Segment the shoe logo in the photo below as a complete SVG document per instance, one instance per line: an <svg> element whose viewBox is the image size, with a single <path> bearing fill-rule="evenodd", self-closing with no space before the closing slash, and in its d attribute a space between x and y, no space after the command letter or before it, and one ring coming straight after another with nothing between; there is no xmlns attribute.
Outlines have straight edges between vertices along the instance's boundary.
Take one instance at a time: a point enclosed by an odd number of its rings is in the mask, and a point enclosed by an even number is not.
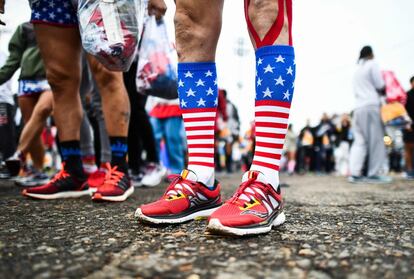
<svg viewBox="0 0 414 279"><path fill-rule="evenodd" d="M249 214L254 215L260 218L264 218L263 219L267 217L268 215L268 213L261 212L254 210L246 210L241 212L241 215L245 215Z"/></svg>
<svg viewBox="0 0 414 279"><path fill-rule="evenodd" d="M243 207L239 207L240 209L244 211L248 210L253 207L257 205L260 205L260 202L254 197L252 197L250 202L245 202Z"/></svg>
<svg viewBox="0 0 414 279"><path fill-rule="evenodd" d="M169 196L164 200L171 201L182 199L187 197L183 194L178 193L177 195L171 195Z"/></svg>

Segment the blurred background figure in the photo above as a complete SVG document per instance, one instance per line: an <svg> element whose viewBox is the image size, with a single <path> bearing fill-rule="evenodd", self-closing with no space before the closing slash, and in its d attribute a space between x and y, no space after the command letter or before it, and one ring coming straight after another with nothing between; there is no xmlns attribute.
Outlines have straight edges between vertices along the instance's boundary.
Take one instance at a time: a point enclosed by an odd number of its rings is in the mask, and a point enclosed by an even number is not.
<svg viewBox="0 0 414 279"><path fill-rule="evenodd" d="M381 95L385 94L385 84L381 74L379 66L375 60L372 48L370 46L366 46L361 49L358 63L358 67L354 76L353 87L356 100L355 109L353 113L353 125L354 142L351 148L350 160L351 174L348 181L356 183L365 181L362 173L365 161L367 159L367 171L368 181L374 183L390 183L392 178L382 175L383 168L386 161L386 151L384 143L384 127L380 115Z"/></svg>
<svg viewBox="0 0 414 279"><path fill-rule="evenodd" d="M334 133L335 129L333 124L326 113L324 113L319 124L315 128L315 139L314 143L315 157L315 172L318 174L322 174L324 173L329 174L333 170L334 166L333 150L334 144Z"/></svg>
<svg viewBox="0 0 414 279"><path fill-rule="evenodd" d="M336 147L334 152L335 158L335 168L337 175L344 176L349 176L349 152L351 144L353 139L351 131L351 125L350 118L348 114L342 114L340 121L336 128Z"/></svg>
<svg viewBox="0 0 414 279"><path fill-rule="evenodd" d="M411 89L407 93L407 99L405 107L409 116L413 122L412 122L410 126L403 130L403 134L404 144L406 169L406 177L411 180L414 179L414 75L410 80Z"/></svg>
<svg viewBox="0 0 414 279"><path fill-rule="evenodd" d="M298 164L297 168L299 172L303 174L311 170L311 162L314 155L314 151L313 147L314 143L314 139L313 130L310 125L310 120L308 119L304 128L302 128L298 137Z"/></svg>
<svg viewBox="0 0 414 279"><path fill-rule="evenodd" d="M288 126L288 130L286 136L284 147L286 159L286 164L287 168L286 168L289 175L293 175L295 170L296 162L297 139L297 137L293 130L293 126L291 124Z"/></svg>
<svg viewBox="0 0 414 279"><path fill-rule="evenodd" d="M11 86L11 81L9 80L1 85L0 86L0 135L1 133L0 142L0 178L9 178L10 175L5 165L3 165L4 160L9 157L12 156L16 148L16 129L14 119L14 115L15 111L13 94ZM0 67L2 67L6 61L7 57L1 50L0 52Z"/></svg>
<svg viewBox="0 0 414 279"><path fill-rule="evenodd" d="M12 156L6 160L12 175L19 174L21 165L25 163L25 155L29 154L32 162L31 166L26 165L22 174L17 182L24 186L34 186L43 184L47 182L49 178L43 171L45 151L41 138L41 134L46 124L46 120L52 112L53 108L53 99L52 92L48 83L44 66L39 50L32 24L27 22L19 25L15 31L9 43L9 55L5 63L0 70L0 85L10 80L15 72L20 68L18 99L18 103L23 117L24 127L19 139L17 150Z"/></svg>

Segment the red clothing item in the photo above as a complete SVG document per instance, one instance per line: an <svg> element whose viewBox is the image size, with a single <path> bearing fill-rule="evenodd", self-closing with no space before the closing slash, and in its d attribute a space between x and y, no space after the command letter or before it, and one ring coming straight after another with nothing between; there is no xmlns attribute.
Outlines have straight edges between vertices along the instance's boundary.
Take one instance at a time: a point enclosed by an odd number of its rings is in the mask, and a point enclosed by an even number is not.
<svg viewBox="0 0 414 279"><path fill-rule="evenodd" d="M156 118L161 119L173 117L181 117L181 111L179 107L179 105L173 104L158 104L151 110L150 115L150 116Z"/></svg>

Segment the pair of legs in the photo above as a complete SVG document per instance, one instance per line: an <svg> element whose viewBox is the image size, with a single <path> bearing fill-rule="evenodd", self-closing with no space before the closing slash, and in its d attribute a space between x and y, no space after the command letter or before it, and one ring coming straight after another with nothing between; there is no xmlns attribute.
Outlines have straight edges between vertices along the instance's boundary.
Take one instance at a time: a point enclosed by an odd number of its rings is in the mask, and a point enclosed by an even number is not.
<svg viewBox="0 0 414 279"><path fill-rule="evenodd" d="M281 225L285 219L279 186L279 168L283 145L287 130L291 99L293 94L295 70L294 51L291 45L290 27L292 6L290 0L245 0L246 19L252 43L256 51L256 71L255 126L256 144L255 153L250 171L244 174L241 185L231 199L222 204L220 194L220 184L215 180L214 169L214 133L218 99L215 60L216 49L221 27L223 0L204 1L176 0L177 8L175 19L177 52L179 57L178 72L178 90L188 145L188 170L184 170L170 185L162 198L154 203L144 205L137 209L136 216L143 221L155 223L178 223L202 217L210 216L208 228L211 231L239 235L263 233L270 231L271 227Z"/></svg>
<svg viewBox="0 0 414 279"><path fill-rule="evenodd" d="M379 107L375 106L368 106L366 107L360 108L354 111L353 123L354 139L350 152L350 172L352 176L357 177L361 176L366 156L368 156L368 177L381 175L380 174L386 160L386 149L383 141L384 133L384 128L381 120Z"/></svg>
<svg viewBox="0 0 414 279"><path fill-rule="evenodd" d="M83 115L79 93L81 77L81 45L79 31L76 25L61 27L50 24L45 18L44 22L39 23L35 21L35 31L37 40L45 66L47 78L54 94L54 117L58 130L64 164L63 173L59 174L47 184L38 188L33 188L22 193L37 198L51 198L74 197L90 194L84 183L86 178L83 172L80 154L80 127ZM109 170L108 183L104 181L101 187L93 189L96 193L91 198L99 200L120 201L124 200L133 192L127 174L127 165L126 161L128 124L130 112L129 102L123 82L122 73L109 71L93 57L88 54L87 59L101 96L106 128L111 141L112 157L111 166L107 165ZM39 1L40 5L31 7L35 9L42 5L48 5L47 1ZM69 7L60 3L59 8ZM76 19L75 11L67 11L73 13Z"/></svg>
<svg viewBox="0 0 414 279"><path fill-rule="evenodd" d="M53 96L51 91L47 90L35 96L21 96L17 99L20 107L23 119L25 125L21 133L17 150L23 153L29 152L33 161L33 165L36 170L42 170L44 159L44 147L41 138L41 133L45 125L47 119L51 114L53 110Z"/></svg>

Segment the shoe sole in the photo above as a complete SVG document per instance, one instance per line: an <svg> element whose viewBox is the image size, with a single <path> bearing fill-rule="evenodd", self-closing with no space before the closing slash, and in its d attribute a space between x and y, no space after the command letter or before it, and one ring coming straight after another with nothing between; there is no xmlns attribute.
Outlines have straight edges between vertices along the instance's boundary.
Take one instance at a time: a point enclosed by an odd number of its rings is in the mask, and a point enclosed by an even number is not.
<svg viewBox="0 0 414 279"><path fill-rule="evenodd" d="M103 196L102 194L95 192L93 193L92 198L93 201L103 201L120 202L125 201L129 196L133 194L134 191L134 187L129 187L124 193L123 195L117 196Z"/></svg>
<svg viewBox="0 0 414 279"><path fill-rule="evenodd" d="M90 191L89 190L79 191L69 191L61 192L53 194L41 194L29 193L25 190L21 193L25 196L31 197L32 198L50 200L54 199L71 198L78 198L86 195L90 195Z"/></svg>
<svg viewBox="0 0 414 279"><path fill-rule="evenodd" d="M210 220L207 227L208 231L214 234L218 234L236 236L242 236L262 234L270 232L273 227L277 227L281 225L286 221L286 217L283 211L276 218L270 225L261 227L249 228L238 228L226 226L222 225L219 219L215 218Z"/></svg>
<svg viewBox="0 0 414 279"><path fill-rule="evenodd" d="M182 217L176 218L160 219L162 218L153 218L143 214L141 208L138 208L135 213L135 217L139 219L139 220L147 223L158 224L178 224L183 223L194 220L198 220L208 218L214 211L218 209L221 205L219 205L216 207L207 209L195 212L191 214Z"/></svg>

